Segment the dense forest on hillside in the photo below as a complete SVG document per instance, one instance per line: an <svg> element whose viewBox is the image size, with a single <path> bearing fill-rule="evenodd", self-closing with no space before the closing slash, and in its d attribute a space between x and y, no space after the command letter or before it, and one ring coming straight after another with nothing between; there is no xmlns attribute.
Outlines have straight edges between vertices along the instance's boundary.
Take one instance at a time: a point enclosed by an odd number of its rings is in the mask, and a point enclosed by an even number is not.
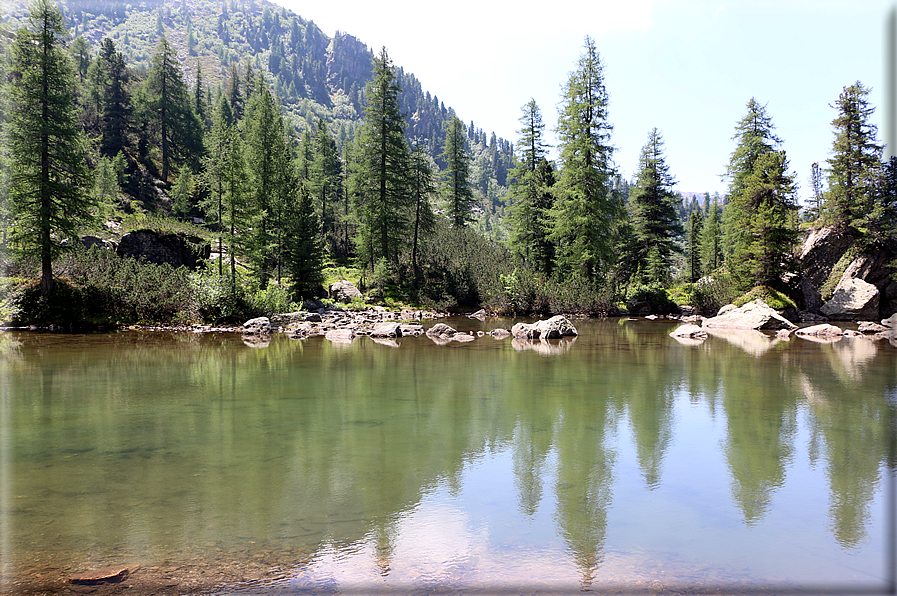
<svg viewBox="0 0 897 596"><path fill-rule="evenodd" d="M616 170L602 58L589 36L563 88L558 119L558 160L548 160L541 110L534 100L522 106L516 145L465 122L390 60L386 47L374 53L348 33L329 38L311 22L262 0L103 2L38 0L5 19L9 35L2 39L2 243L5 274L2 317L46 321L61 316L107 322L227 320L299 307L303 299L324 296L326 282L349 275L359 282L368 301L453 308L485 307L501 313L674 311L680 303L708 312L758 285L787 303L796 292L787 282L801 226L830 225L851 230L863 246L892 241L897 190L897 161L883 163L865 87L859 81L845 88L835 105L833 156L826 168L814 167L812 208L799 213L794 178L767 108L751 97L745 117L736 124L726 197L675 193L661 131L648 131L634 179L624 181ZM191 270L134 260L82 244L114 244L128 232L143 229L174 233L213 246L210 265Z"/></svg>

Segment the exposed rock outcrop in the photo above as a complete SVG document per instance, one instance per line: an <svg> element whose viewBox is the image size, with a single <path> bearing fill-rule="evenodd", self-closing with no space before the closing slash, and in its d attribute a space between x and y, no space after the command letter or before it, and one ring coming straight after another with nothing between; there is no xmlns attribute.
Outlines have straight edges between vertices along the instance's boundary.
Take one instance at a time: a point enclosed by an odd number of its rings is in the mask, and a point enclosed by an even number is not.
<svg viewBox="0 0 897 596"><path fill-rule="evenodd" d="M557 315L546 320L538 321L532 324L522 323L517 323L512 327L511 332L514 338L533 339L559 339L563 337L573 336L577 336L578 332L569 320L562 315Z"/></svg>
<svg viewBox="0 0 897 596"><path fill-rule="evenodd" d="M834 267L841 258L854 243L856 238L852 233L828 227L814 231L806 238L801 249L800 258L801 289L803 296L806 310L817 313L822 304L822 300L819 290L829 277Z"/></svg>
<svg viewBox="0 0 897 596"><path fill-rule="evenodd" d="M166 263L176 268L182 266L195 270L203 262L209 259L211 252L211 246L200 238L183 234L161 233L150 230L137 230L126 234L122 237L116 250L118 255L135 258L142 258L148 262L158 264Z"/></svg>
<svg viewBox="0 0 897 596"><path fill-rule="evenodd" d="M859 278L849 277L845 274L834 291L832 298L821 307L820 312L831 319L840 320L865 320L877 318L879 314L879 304L880 294L876 286Z"/></svg>
<svg viewBox="0 0 897 596"><path fill-rule="evenodd" d="M353 298L363 298L362 294L354 284L346 280L340 280L330 285L329 292L329 297L333 300L343 303L347 303L351 302Z"/></svg>
<svg viewBox="0 0 897 596"><path fill-rule="evenodd" d="M763 329L767 330L792 329L798 327L786 319L760 299L745 303L742 307L727 310L716 316L702 321L702 328L733 329Z"/></svg>

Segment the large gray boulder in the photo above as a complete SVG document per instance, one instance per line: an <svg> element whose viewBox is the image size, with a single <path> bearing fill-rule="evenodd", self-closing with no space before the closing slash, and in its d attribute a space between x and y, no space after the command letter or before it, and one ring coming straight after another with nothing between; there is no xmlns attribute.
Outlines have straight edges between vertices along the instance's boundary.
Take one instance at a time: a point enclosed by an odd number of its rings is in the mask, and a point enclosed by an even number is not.
<svg viewBox="0 0 897 596"><path fill-rule="evenodd" d="M832 298L821 307L820 312L831 319L838 320L866 320L878 318L879 312L879 304L880 294L876 286L861 279L846 276L841 279L833 294Z"/></svg>
<svg viewBox="0 0 897 596"><path fill-rule="evenodd" d="M738 308L731 309L715 317L705 319L702 324L703 328L732 329L750 329L761 330L796 329L796 325L782 316L759 298Z"/></svg>
<svg viewBox="0 0 897 596"><path fill-rule="evenodd" d="M401 328L401 324L397 322L382 322L374 325L369 334L370 337L375 338L395 338L402 337L403 333Z"/></svg>
<svg viewBox="0 0 897 596"><path fill-rule="evenodd" d="M271 321L266 317L258 317L247 321L243 324L242 331L243 335L270 335L272 331Z"/></svg>
<svg viewBox="0 0 897 596"><path fill-rule="evenodd" d="M520 323L515 324L511 329L511 333L514 338L531 339L559 339L562 337L577 336L578 332L569 320L562 315L557 315L546 320L538 321L532 324Z"/></svg>
<svg viewBox="0 0 897 596"><path fill-rule="evenodd" d="M135 258L142 258L148 262L156 264L168 264L175 268L184 266L190 269L195 269L211 256L211 246L200 238L186 235L182 233L161 233L150 230L137 230L126 234L122 237L116 250L118 255Z"/></svg>
<svg viewBox="0 0 897 596"><path fill-rule="evenodd" d="M682 337L696 339L706 339L708 336L707 332L701 327L697 325L688 323L680 326L668 335L675 338Z"/></svg>
<svg viewBox="0 0 897 596"><path fill-rule="evenodd" d="M340 280L330 285L329 292L329 297L337 302L346 303L351 302L353 298L363 298L362 294L354 284L346 280Z"/></svg>
<svg viewBox="0 0 897 596"><path fill-rule="evenodd" d="M801 264L800 271L801 277L800 286L803 296L806 310L815 312L823 305L819 290L825 283L829 277L834 267L856 240L856 236L848 231L827 227L819 229L812 231L803 242L799 258Z"/></svg>
<svg viewBox="0 0 897 596"><path fill-rule="evenodd" d="M432 337L439 337L450 338L455 335L457 331L448 325L444 323L438 323L426 331L426 335Z"/></svg>
<svg viewBox="0 0 897 596"><path fill-rule="evenodd" d="M840 336L844 335L844 331L840 328L833 325L823 323L823 324L816 325L799 329L795 333L796 335L803 336Z"/></svg>

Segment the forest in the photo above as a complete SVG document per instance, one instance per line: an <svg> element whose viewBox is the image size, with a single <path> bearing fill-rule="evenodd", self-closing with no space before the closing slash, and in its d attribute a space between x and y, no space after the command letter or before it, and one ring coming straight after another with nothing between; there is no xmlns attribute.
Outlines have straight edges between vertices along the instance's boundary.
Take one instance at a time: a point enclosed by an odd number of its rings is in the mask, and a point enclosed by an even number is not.
<svg viewBox="0 0 897 596"><path fill-rule="evenodd" d="M661 130L648 130L634 178L624 181L615 164L603 62L594 39L587 37L562 89L559 106L557 159L549 159L541 110L533 99L521 107L516 145L467 124L391 60L385 47L374 53L346 33L328 40L314 24L266 2L247 1L107 3L68 2L65 12L51 0L37 0L5 24L9 33L0 40L0 135L0 260L0 320L24 323L57 322L118 325L139 323L240 322L252 316L300 309L305 299L325 298L327 283L343 277L356 281L366 296L352 307L375 303L462 311L481 307L500 315L575 313L601 315L630 312L672 313L684 305L707 314L747 293L792 306L799 292L789 282L802 232L825 225L852 231L860 251L893 244L897 227L897 159L884 162L866 86L857 80L834 99L833 142L828 163L812 165L810 206L798 205L795 178L767 107L750 97L743 118L735 124L725 195L682 197L667 163ZM143 229L179 234L211 246L213 258L197 269L178 268L120 256L105 247L84 248L85 235L113 242L127 232Z"/></svg>

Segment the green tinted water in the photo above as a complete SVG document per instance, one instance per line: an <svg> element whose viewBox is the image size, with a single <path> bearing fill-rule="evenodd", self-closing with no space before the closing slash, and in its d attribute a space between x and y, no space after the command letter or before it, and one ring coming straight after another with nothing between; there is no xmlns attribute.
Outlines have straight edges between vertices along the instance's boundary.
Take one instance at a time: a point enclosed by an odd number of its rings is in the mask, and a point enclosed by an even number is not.
<svg viewBox="0 0 897 596"><path fill-rule="evenodd" d="M579 321L576 341L530 343L486 338L440 346L424 336L379 344L365 337L340 345L318 337L296 342L278 334L266 347L248 347L239 336L127 332L84 336L5 333L0 339L0 587L10 588L18 576L41 568L82 570L115 564L241 566L251 569L258 593L304 590L548 589L702 589L758 587L768 589L879 589L891 580L893 482L897 349L886 342L846 338L834 343L779 341L751 331L711 337L701 345L682 345L667 335L676 325L664 321ZM449 320L450 325L476 330L510 325L510 321Z"/></svg>

